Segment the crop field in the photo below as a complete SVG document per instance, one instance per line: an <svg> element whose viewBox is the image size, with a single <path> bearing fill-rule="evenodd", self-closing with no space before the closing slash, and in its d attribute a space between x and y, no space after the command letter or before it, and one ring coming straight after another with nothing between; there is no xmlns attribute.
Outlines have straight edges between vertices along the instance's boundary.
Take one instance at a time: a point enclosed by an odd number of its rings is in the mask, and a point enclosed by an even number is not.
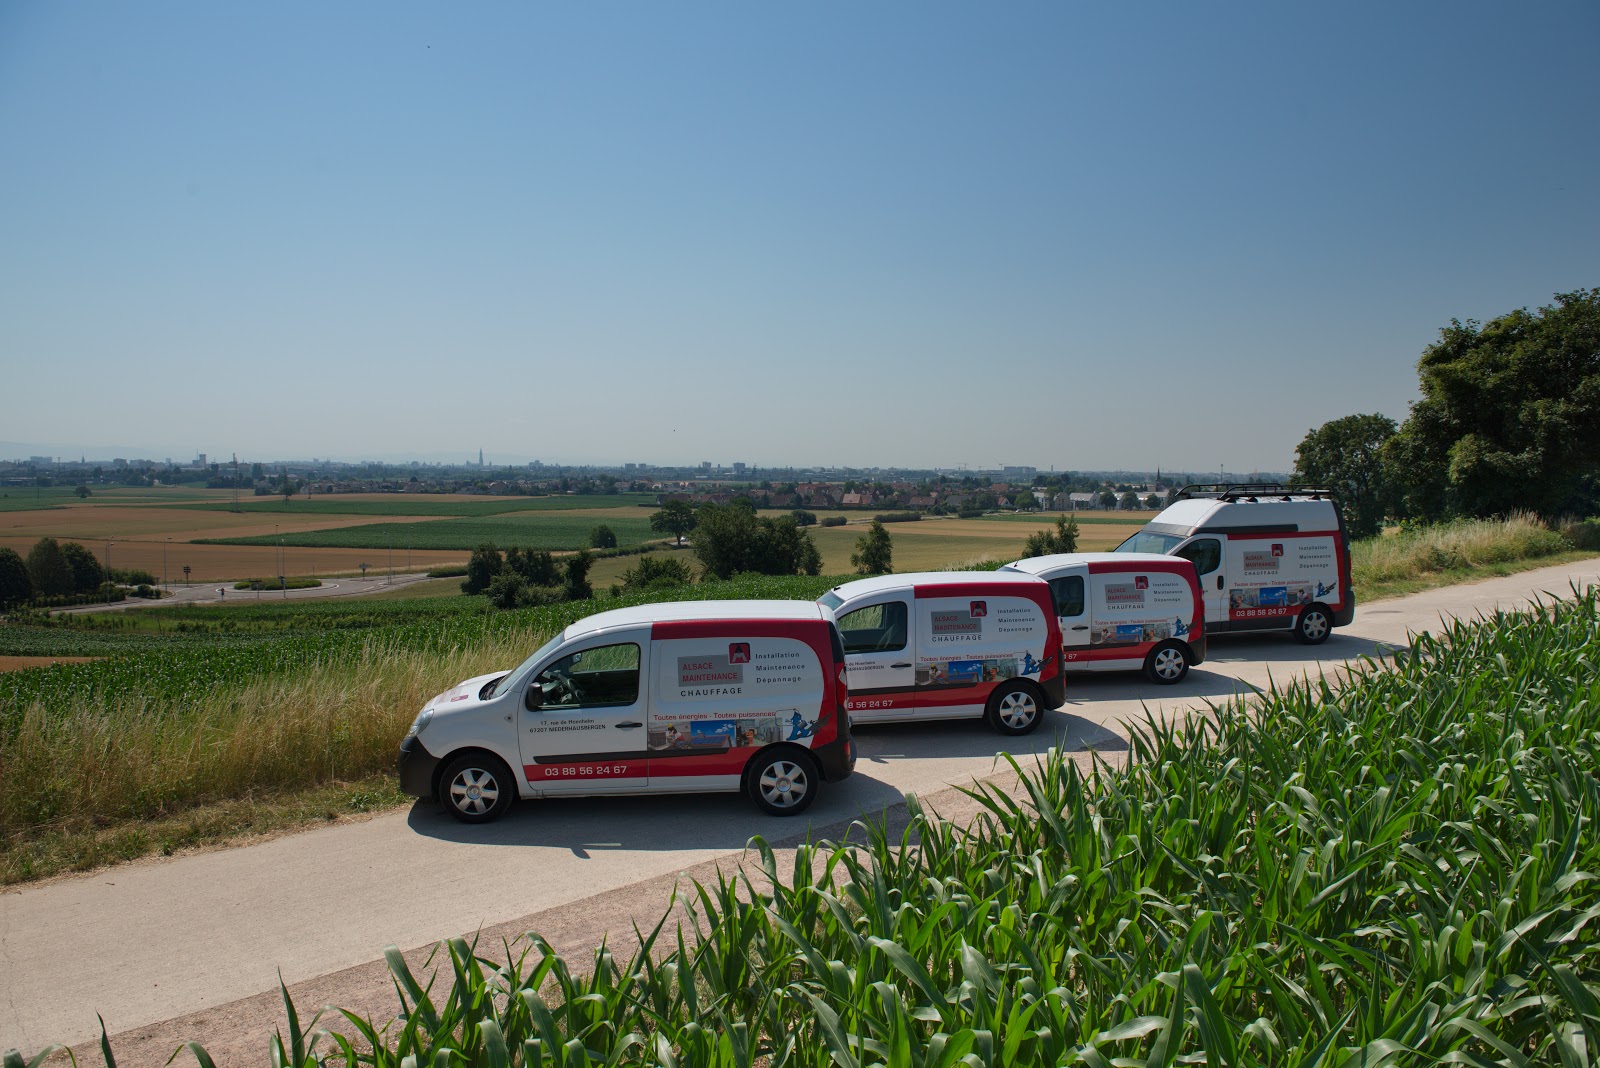
<svg viewBox="0 0 1600 1068"><path fill-rule="evenodd" d="M470 550L487 541L503 548L510 545L546 550L571 550L588 546L593 528L604 523L617 535L619 547L633 547L661 536L651 532L647 518L570 515L564 512L548 511L425 521L414 523L379 523L290 533L282 537L283 544L307 547L332 547L378 549L393 547ZM270 535L265 537L216 539L213 544L244 545L273 544L275 539Z"/></svg>
<svg viewBox="0 0 1600 1068"><path fill-rule="evenodd" d="M523 511L555 511L645 507L655 508L654 494L624 493L612 495L581 495L492 497L462 494L336 494L292 497L287 503L280 497L250 497L240 502L243 512L291 515L440 516L472 517ZM182 505L187 510L230 511L233 503L212 501Z"/></svg>
<svg viewBox="0 0 1600 1068"><path fill-rule="evenodd" d="M1054 524L1058 518L1075 518L1080 526L1093 525L1128 525L1141 526L1153 519L1159 512L1131 510L1127 511L1105 512L1083 511L1070 513L1062 512L1026 512L985 515L980 519L989 522L1020 522Z"/></svg>
<svg viewBox="0 0 1600 1068"><path fill-rule="evenodd" d="M910 800L910 824L898 838L867 826L863 841L802 846L784 869L760 838L752 844L757 875L730 875L673 896L688 921L644 928L630 956L614 939L581 965L562 960L533 932L521 957L505 966L457 938L442 945L434 984L413 975L395 949L388 954L399 1004L386 1025L353 1017L357 1044L311 1036L291 1006L284 1063L511 1066L689 1065L740 1068L1122 1066L1591 1065L1600 1029L1600 834L1600 606L1593 588L1573 600L1422 636L1390 665L1372 665L1342 683L1296 683L1175 726L1149 720L1133 733L1130 763L1083 772L1058 752L1022 768L1019 789L975 788L984 811L969 826L949 823Z"/></svg>

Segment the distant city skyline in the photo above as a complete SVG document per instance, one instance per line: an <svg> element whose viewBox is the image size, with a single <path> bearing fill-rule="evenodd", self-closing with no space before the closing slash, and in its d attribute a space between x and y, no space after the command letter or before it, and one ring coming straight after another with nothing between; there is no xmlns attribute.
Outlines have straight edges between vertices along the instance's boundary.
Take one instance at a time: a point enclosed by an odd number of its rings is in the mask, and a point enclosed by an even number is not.
<svg viewBox="0 0 1600 1068"><path fill-rule="evenodd" d="M1353 412L1406 416L1419 354L1452 319L1489 318L1600 282L1600 139L1586 134L1600 90L1600 4L1569 0L1513 9L1491 2L1315 5L822 3L801 6L312 4L85 3L0 5L0 376L10 400L0 436L20 442L142 442L158 455L408 456L611 463L731 458L754 464L1139 467L1176 460L1285 469L1307 430Z"/></svg>

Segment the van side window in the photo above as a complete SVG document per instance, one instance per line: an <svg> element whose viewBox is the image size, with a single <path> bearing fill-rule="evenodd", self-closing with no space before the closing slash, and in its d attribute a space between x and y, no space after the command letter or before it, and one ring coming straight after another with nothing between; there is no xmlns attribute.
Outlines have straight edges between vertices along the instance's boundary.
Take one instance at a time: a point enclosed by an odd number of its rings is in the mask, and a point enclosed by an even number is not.
<svg viewBox="0 0 1600 1068"><path fill-rule="evenodd" d="M625 706L635 703L639 695L640 656L639 645L632 643L623 643L571 653L547 667L534 681L543 693L543 710L556 709Z"/></svg>
<svg viewBox="0 0 1600 1068"><path fill-rule="evenodd" d="M838 623L846 653L878 652L905 649L907 642L907 608L903 602L890 602L867 606L839 616Z"/></svg>
<svg viewBox="0 0 1600 1068"><path fill-rule="evenodd" d="M1058 617L1070 617L1082 615L1084 611L1085 599L1085 586L1083 576L1074 575L1061 578L1051 579L1049 583L1055 602Z"/></svg>
<svg viewBox="0 0 1600 1068"><path fill-rule="evenodd" d="M1221 549L1219 540L1207 538L1194 541L1178 550L1174 555L1190 560L1194 563L1197 573L1202 576L1216 570L1221 564Z"/></svg>

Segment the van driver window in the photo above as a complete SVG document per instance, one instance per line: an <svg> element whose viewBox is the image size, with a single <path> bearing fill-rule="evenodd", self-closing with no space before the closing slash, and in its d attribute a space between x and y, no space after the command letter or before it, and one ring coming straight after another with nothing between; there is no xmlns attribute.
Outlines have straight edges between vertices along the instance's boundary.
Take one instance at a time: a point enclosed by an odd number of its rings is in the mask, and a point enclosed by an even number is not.
<svg viewBox="0 0 1600 1068"><path fill-rule="evenodd" d="M1082 615L1084 611L1084 580L1082 576L1074 575L1050 580L1049 582L1056 605L1058 617L1072 617Z"/></svg>
<svg viewBox="0 0 1600 1068"><path fill-rule="evenodd" d="M632 705L638 699L640 653L638 644L622 643L571 653L545 668L533 682L542 690L544 710Z"/></svg>
<svg viewBox="0 0 1600 1068"><path fill-rule="evenodd" d="M1217 569L1221 563L1221 555L1220 542L1215 539L1200 539L1190 543L1173 554L1193 562L1199 575L1205 575Z"/></svg>
<svg viewBox="0 0 1600 1068"><path fill-rule="evenodd" d="M905 648L907 641L907 608L903 602L891 602L861 608L838 617L838 624L846 653L893 651Z"/></svg>

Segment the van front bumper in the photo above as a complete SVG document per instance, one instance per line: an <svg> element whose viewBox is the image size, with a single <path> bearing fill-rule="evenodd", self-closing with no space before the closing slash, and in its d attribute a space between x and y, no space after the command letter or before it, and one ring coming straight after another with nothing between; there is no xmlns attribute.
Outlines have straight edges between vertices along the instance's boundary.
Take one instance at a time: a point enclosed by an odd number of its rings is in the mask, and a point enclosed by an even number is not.
<svg viewBox="0 0 1600 1068"><path fill-rule="evenodd" d="M400 745L398 764L400 790L408 796L427 798L433 795L434 776L441 761L425 748L418 736L410 735Z"/></svg>

